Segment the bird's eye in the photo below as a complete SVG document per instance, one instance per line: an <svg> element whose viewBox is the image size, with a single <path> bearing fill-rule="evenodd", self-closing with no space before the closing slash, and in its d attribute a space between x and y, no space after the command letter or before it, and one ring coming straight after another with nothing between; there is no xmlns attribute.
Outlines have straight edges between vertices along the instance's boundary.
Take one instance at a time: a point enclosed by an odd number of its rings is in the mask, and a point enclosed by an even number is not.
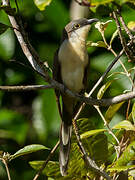
<svg viewBox="0 0 135 180"><path fill-rule="evenodd" d="M80 24L75 24L74 27L76 29L80 27Z"/></svg>

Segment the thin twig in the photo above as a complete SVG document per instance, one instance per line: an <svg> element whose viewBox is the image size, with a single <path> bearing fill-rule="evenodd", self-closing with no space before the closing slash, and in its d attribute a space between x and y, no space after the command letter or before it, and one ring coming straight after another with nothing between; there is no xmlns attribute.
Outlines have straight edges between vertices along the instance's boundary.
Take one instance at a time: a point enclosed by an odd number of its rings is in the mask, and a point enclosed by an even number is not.
<svg viewBox="0 0 135 180"><path fill-rule="evenodd" d="M0 90L5 91L11 92L20 91L29 91L34 90L49 89L54 87L51 85L28 85L24 86L20 85L22 86L0 86Z"/></svg>
<svg viewBox="0 0 135 180"><path fill-rule="evenodd" d="M126 120L128 120L129 112L130 106L131 104L131 100L128 100L128 103L126 113Z"/></svg>
<svg viewBox="0 0 135 180"><path fill-rule="evenodd" d="M118 159L120 154L119 149L121 148L118 148L119 147L119 143L120 143L118 139L113 132L111 128L110 128L108 123L107 122L100 109L99 106L94 106L95 108L98 112L104 123L104 126L106 126L109 134L111 134L116 141L118 146L117 147L117 148L114 149L116 149L117 159Z"/></svg>
<svg viewBox="0 0 135 180"><path fill-rule="evenodd" d="M11 178L9 170L8 165L5 159L3 158L1 158L1 160L5 166L8 178L8 180L11 180Z"/></svg>
<svg viewBox="0 0 135 180"><path fill-rule="evenodd" d="M132 59L133 58L132 53L131 51L130 53L130 50L127 45L125 39L122 35L122 31L121 28L120 23L117 16L117 12L113 11L113 17L116 23L116 24L118 31L119 36L121 41L122 47L123 47L126 54L128 58L128 59ZM132 39L131 42L133 41Z"/></svg>
<svg viewBox="0 0 135 180"><path fill-rule="evenodd" d="M43 164L41 168L38 172L33 179L33 180L37 180L44 169L52 156L58 147L59 145L59 141L58 141L49 154L46 160Z"/></svg>
<svg viewBox="0 0 135 180"><path fill-rule="evenodd" d="M129 36L130 40L133 40L134 38L134 37L128 28L124 21L123 16L122 18L121 14L119 10L116 11L118 12L120 19L121 23L124 29L128 36Z"/></svg>

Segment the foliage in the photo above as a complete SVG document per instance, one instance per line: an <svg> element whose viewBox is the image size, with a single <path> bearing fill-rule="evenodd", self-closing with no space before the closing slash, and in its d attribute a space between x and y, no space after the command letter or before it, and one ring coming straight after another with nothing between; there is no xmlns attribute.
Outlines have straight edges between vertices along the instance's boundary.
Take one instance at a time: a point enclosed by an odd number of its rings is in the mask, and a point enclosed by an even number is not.
<svg viewBox="0 0 135 180"><path fill-rule="evenodd" d="M39 171L48 156L48 147L53 147L58 139L58 135L60 119L55 99L54 90L41 90L34 92L8 92L0 91L0 137L1 141L0 150L0 156L1 162L7 161L11 169L11 177L13 174L13 179L32 179L34 172ZM26 32L28 32L28 38L41 57L43 63L47 61L49 67L52 67L53 59L53 55L60 41L60 36L63 28L69 19L69 8L70 2L66 2L58 0L28 0L19 1L11 0L11 7L1 6L0 11L0 81L1 85L15 85L38 84L46 84L41 77L32 70L20 47L14 34L7 15L11 15L15 16L19 12L23 21L23 25ZM106 171L111 177L115 177L121 173L128 172L130 179L134 179L134 173L135 139L134 135L135 127L135 105L134 100L130 100L102 108L95 106L86 106L77 122L81 139L85 149L89 156L93 158L98 166ZM135 0L89 0L91 16L101 19L93 28L88 38L87 46L91 61L91 65L89 79L89 88L90 90L114 58L118 54L122 47L119 38L119 33L112 15L113 11L119 9L124 20L133 35L135 27L134 16L135 10ZM134 62L125 55L121 56L122 63L117 63L111 71L109 75L103 82L101 87L93 93L93 97L100 99L113 96L124 93L133 89L134 77ZM89 168L83 159L78 146L75 134L73 132L68 174L66 177L61 177L58 160L58 154L48 162L42 173L44 178L60 180L65 179L98 179L99 175ZM7 179L5 170L0 170L0 180ZM126 42L130 41L128 36L122 26L122 34ZM48 70L51 77L51 71ZM1 169L4 167L0 164Z"/></svg>

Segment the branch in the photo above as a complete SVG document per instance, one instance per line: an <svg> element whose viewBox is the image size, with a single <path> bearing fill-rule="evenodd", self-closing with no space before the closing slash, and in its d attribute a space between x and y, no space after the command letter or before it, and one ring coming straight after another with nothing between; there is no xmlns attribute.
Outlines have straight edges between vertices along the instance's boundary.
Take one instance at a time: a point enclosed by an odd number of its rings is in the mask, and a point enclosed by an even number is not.
<svg viewBox="0 0 135 180"><path fill-rule="evenodd" d="M85 104L85 103L91 105L105 106L109 106L115 104L131 99L135 98L135 91L130 92L125 94L123 94L110 98L101 99L97 99L90 97L85 97L85 96L72 93L70 90L66 89L65 92L66 93L70 95L70 96L83 103L84 103L83 107ZM49 85L33 85L29 86L0 86L0 90L9 91L25 91L23 90L27 91L34 90L46 89L53 88L53 86ZM74 120L75 118L76 120L79 115L77 114L81 111L79 111L74 118Z"/></svg>
<svg viewBox="0 0 135 180"><path fill-rule="evenodd" d="M30 85L24 86L20 85L22 86L0 86L0 90L11 92L18 91L29 91L34 90L49 89L54 87L51 85Z"/></svg>
<svg viewBox="0 0 135 180"><path fill-rule="evenodd" d="M134 58L132 54L132 53L127 45L125 40L123 36L122 37L122 32L121 28L120 23L117 16L117 12L113 11L113 17L116 23L116 24L118 31L119 36L121 41L122 47L123 47L126 54L129 59L133 59L134 61Z"/></svg>
<svg viewBox="0 0 135 180"><path fill-rule="evenodd" d="M134 36L128 28L124 21L123 17L121 15L119 9L118 11L119 17L122 25L125 31L129 37L129 38L132 42L130 49L129 47L130 53L131 54L129 54L131 59L134 61L135 61L135 57L134 53L135 53L133 44L135 39L135 37Z"/></svg>
<svg viewBox="0 0 135 180"><path fill-rule="evenodd" d="M122 25L124 29L128 36L129 36L130 40L133 40L134 38L134 37L128 28L124 21L123 17L121 15L120 11L118 9L118 12L120 19Z"/></svg>
<svg viewBox="0 0 135 180"><path fill-rule="evenodd" d="M103 99L99 99L101 100L97 99L84 97L83 96L81 97L80 95L76 95L77 98L75 98L79 101L84 102L87 104L92 105L105 106L109 106L115 104L131 99L135 98L135 91L134 91L124 94L119 95L111 98Z"/></svg>

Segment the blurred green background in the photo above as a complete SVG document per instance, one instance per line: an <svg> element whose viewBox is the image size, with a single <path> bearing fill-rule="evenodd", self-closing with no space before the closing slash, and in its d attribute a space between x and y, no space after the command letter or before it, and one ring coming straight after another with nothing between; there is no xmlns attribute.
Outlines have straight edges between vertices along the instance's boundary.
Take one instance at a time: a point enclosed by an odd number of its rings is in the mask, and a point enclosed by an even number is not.
<svg viewBox="0 0 135 180"><path fill-rule="evenodd" d="M58 140L60 121L56 105L54 91L52 90L38 90L40 91L18 92L4 92L0 91L0 150L5 152L14 153L21 148L29 144L42 144L50 148L52 148ZM35 5L32 0L19 1L19 7L23 22L31 43L39 54L42 61L47 61L50 67L52 67L54 51L58 48L63 27L70 21L70 10L71 1L53 0L49 6L44 11L40 11ZM42 78L33 71L28 63L12 30L10 28L0 36L0 85L22 85L41 84L45 84ZM34 160L44 160L50 151L41 151L13 160L9 165L9 169L14 180L33 179L35 172L28 164L29 161ZM91 89L95 83L113 59L113 55L104 48L88 48L91 57L89 81L89 89ZM118 80L115 81L107 92L106 97L122 93L126 89L130 89L131 87L130 83L126 77L120 75ZM93 107L87 106L80 117L89 117L91 121L97 127L102 127L103 125L102 121ZM126 23L129 21L134 20L134 11L125 5L122 9L122 14ZM90 11L88 17L96 17L104 21L109 20L108 11L100 11L95 14ZM92 31L89 36L88 39L95 42L102 39L100 34L93 26ZM116 29L115 23L113 21L109 24L105 34L108 42L112 34ZM0 22L6 24L10 24L7 16L1 9L0 14ZM0 180L7 179L5 169L2 163L0 161ZM123 112L119 111L111 123L114 124L123 119ZM121 48L120 41L117 37L113 43L113 47L118 53ZM114 71L118 72L122 70L119 64L116 64L111 73ZM130 68L132 65L128 63L126 57L121 57L125 63L126 67ZM58 160L58 152L56 152L54 158ZM14 1L12 1L12 7L15 7ZM24 66L19 64L20 62L24 64ZM42 176L38 179L44 179ZM93 97L96 96L96 91ZM111 77L112 79L116 76ZM126 108L126 106L122 108Z"/></svg>

